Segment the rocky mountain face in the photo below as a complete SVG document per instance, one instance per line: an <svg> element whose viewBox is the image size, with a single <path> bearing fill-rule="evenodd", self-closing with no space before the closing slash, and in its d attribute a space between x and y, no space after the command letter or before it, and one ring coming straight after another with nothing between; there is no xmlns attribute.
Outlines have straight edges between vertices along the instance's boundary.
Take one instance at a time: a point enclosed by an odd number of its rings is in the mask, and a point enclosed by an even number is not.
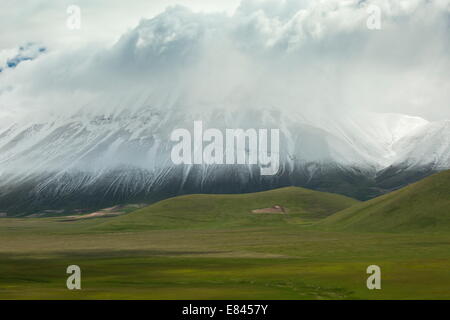
<svg viewBox="0 0 450 320"><path fill-rule="evenodd" d="M284 112L275 108L237 110L221 108L195 111L189 114L183 113L184 107L175 105L163 110L144 103L142 107L103 114L92 114L80 112L46 121L17 123L0 130L0 211L13 215L102 207L117 203L152 202L171 196L189 193L243 193L292 185L338 193L361 199L368 199L397 188L437 171L450 168L449 121L431 123L421 118L395 114L317 114L301 112ZM194 121L202 120L204 128L215 128L219 130L260 128L280 130L279 150L280 168L276 175L262 176L257 164L173 164L170 155L175 143L169 139L172 131L183 127L192 133ZM248 144L245 153L250 153Z"/></svg>

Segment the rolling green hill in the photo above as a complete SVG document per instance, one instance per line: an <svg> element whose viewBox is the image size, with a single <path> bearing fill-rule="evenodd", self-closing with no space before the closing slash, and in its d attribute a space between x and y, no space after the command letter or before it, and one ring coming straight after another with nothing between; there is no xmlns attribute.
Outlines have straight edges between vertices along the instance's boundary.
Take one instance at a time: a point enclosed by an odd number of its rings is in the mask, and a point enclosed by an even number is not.
<svg viewBox="0 0 450 320"><path fill-rule="evenodd" d="M371 200L356 205L328 217L317 224L321 227L332 230L370 231L381 232L416 232L420 231L445 232L450 231L450 169L433 175L399 190Z"/></svg>
<svg viewBox="0 0 450 320"><path fill-rule="evenodd" d="M94 228L98 230L107 231L124 231L162 229L173 229L212 228L258 226L292 223L306 223L329 215L358 203L358 201L341 195L315 191L297 187L288 187L269 191L245 194L207 195L203 194L181 196L164 200L126 215L108 220ZM275 205L286 207L287 214L275 214L271 213L255 214L251 210L271 207Z"/></svg>
<svg viewBox="0 0 450 320"><path fill-rule="evenodd" d="M399 233L353 232L317 229L319 221L335 219L333 213L353 205L357 208L365 208L367 204L337 195L290 187L259 193L235 195L191 195L168 199L120 216L76 219L71 217L21 218L0 218L0 299L438 299L449 299L450 271L450 233L413 232ZM417 184L418 192L428 195L429 200L423 200L414 193L405 201L409 206L430 204L432 210L445 209L449 175L423 181L428 185ZM73 264L79 265L82 270L82 290L66 290L66 267ZM366 287L367 267L375 263L382 268L382 290L370 290ZM286 208L288 214L274 213L270 214L250 213L255 209L267 208L278 204Z"/></svg>

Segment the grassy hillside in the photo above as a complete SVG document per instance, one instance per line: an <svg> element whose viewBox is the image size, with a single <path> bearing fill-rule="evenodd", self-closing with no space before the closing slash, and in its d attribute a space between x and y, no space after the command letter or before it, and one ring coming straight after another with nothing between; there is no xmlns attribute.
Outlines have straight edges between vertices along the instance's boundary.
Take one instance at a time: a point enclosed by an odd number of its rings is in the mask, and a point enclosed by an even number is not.
<svg viewBox="0 0 450 320"><path fill-rule="evenodd" d="M358 201L341 195L319 192L297 187L288 187L269 191L245 194L207 195L188 195L167 199L136 211L130 214L113 219L108 219L102 224L96 227L98 230L111 231L149 230L156 229L174 229L181 228L185 229L198 228L212 228L256 226L273 225L289 223L305 223L327 216L357 203ZM277 204L286 208L286 214L275 214L271 213L255 214L251 210L271 207Z"/></svg>
<svg viewBox="0 0 450 320"><path fill-rule="evenodd" d="M169 199L126 215L106 218L72 219L58 217L46 218L0 218L0 299L274 299L450 299L450 233L433 234L429 233L361 233L315 230L310 223L356 202L352 199L298 188L286 188L267 192L237 195L193 195ZM66 289L66 267L73 264L79 265L82 270L82 291ZM382 290L368 290L366 286L366 267L374 263L382 268ZM251 214L251 210L274 206L278 204L287 208L288 214Z"/></svg>
<svg viewBox="0 0 450 320"><path fill-rule="evenodd" d="M396 191L363 203L358 204L333 215L320 222L319 226L324 228L344 230L359 231L394 232L419 232L423 231L442 232L446 232L450 231L450 170L448 170L428 177L418 182Z"/></svg>

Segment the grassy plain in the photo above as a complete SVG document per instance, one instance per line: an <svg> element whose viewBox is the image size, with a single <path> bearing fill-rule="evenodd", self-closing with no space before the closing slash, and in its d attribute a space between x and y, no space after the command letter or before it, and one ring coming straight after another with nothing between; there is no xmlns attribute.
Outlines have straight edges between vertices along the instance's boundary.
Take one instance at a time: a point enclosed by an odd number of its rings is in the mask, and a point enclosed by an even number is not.
<svg viewBox="0 0 450 320"><path fill-rule="evenodd" d="M166 200L119 217L102 218L67 221L60 217L48 218L0 218L0 299L450 299L450 234L443 232L434 233L398 232L375 233L321 229L317 223L348 207L361 205L349 198L297 188L285 188L266 192L242 195L190 195ZM66 267L72 264L80 265L82 272L82 290L69 291L66 287ZM382 290L368 290L366 286L366 267L373 264L380 265L382 272ZM286 206L288 214L252 214L251 210L276 205Z"/></svg>

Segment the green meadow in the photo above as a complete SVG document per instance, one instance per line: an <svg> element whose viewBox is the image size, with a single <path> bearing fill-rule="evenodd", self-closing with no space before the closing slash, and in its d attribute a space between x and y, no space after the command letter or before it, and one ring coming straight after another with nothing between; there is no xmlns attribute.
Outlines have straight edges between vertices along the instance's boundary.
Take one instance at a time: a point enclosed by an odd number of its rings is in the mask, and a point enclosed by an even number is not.
<svg viewBox="0 0 450 320"><path fill-rule="evenodd" d="M62 217L40 218L0 218L0 299L450 299L450 212L449 208L450 172L446 171L389 194L366 202L361 202L339 195L292 187L251 194L229 195L193 195L171 198L120 216L73 220ZM66 267L73 264L81 267L82 289L70 291L66 287ZM381 266L381 290L369 290L366 286L366 268L370 265ZM251 213L256 209L269 208L275 205L284 206L286 213Z"/></svg>

